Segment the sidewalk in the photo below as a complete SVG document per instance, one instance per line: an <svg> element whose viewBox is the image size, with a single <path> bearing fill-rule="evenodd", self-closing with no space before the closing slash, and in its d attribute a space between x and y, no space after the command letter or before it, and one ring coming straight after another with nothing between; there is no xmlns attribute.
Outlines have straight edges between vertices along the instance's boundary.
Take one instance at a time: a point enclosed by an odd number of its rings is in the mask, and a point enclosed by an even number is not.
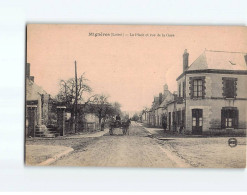
<svg viewBox="0 0 247 195"><path fill-rule="evenodd" d="M28 166L43 166L48 165L54 162L58 159L68 154L73 151L73 149L69 147L61 146L42 145L26 145L26 152L25 154L26 160L25 164Z"/></svg>
<svg viewBox="0 0 247 195"><path fill-rule="evenodd" d="M62 139L74 139L85 138L89 138L100 137L109 132L109 129L107 128L105 128L104 131L98 131L90 133L80 134L73 135L69 135L62 137L58 137L59 140L59 138Z"/></svg>
<svg viewBox="0 0 247 195"><path fill-rule="evenodd" d="M106 129L103 131L87 132L85 133L71 134L63 136L59 136L54 138L46 138L38 137L30 138L26 138L26 140L57 140L72 139L89 138L93 138L102 136L110 131L109 130L108 128L104 128Z"/></svg>
<svg viewBox="0 0 247 195"><path fill-rule="evenodd" d="M103 131L99 131L79 134L70 135L55 137L57 138L37 138L39 137L31 138L27 138L26 141L26 160L25 162L27 166L42 166L49 165L57 160L73 151L81 144L85 144L94 138L100 137L109 132L107 128Z"/></svg>

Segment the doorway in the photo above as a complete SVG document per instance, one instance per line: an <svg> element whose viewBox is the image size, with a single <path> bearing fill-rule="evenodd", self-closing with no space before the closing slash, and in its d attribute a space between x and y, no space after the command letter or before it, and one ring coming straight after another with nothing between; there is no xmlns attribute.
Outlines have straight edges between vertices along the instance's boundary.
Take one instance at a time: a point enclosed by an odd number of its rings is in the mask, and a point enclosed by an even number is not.
<svg viewBox="0 0 247 195"><path fill-rule="evenodd" d="M192 109L192 134L202 134L203 118L203 110L201 109Z"/></svg>

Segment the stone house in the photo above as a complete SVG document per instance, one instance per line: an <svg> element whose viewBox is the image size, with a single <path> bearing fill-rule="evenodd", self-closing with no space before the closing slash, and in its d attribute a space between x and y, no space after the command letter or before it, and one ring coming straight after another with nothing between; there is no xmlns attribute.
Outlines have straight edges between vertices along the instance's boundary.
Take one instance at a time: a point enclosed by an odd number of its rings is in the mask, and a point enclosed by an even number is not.
<svg viewBox="0 0 247 195"><path fill-rule="evenodd" d="M168 90L168 88L167 84L165 84L163 93L159 93L159 96L155 96L150 109L147 109L143 111L141 117L143 122L149 125L149 126L158 127L162 127L162 121L164 118L165 117L166 119L167 111L167 103L174 99L174 97L172 93Z"/></svg>
<svg viewBox="0 0 247 195"><path fill-rule="evenodd" d="M47 125L49 120L48 113L49 115L49 106L50 95L44 90L34 82L34 76L30 76L30 65L28 62L26 65L26 136L34 136L34 131L36 126Z"/></svg>
<svg viewBox="0 0 247 195"><path fill-rule="evenodd" d="M145 109L141 112L141 117L140 118L142 123L143 123L147 124L148 122L148 109L147 108Z"/></svg>
<svg viewBox="0 0 247 195"><path fill-rule="evenodd" d="M167 110L167 106L168 102L172 101L174 99L174 95L168 90L168 86L166 83L164 86L164 90L162 95L160 92L159 98L160 96L159 100L160 99L159 105L157 109L157 119L158 121L156 125L158 127L162 127L162 121L165 120L166 120L166 124L167 122L167 114L168 114Z"/></svg>
<svg viewBox="0 0 247 195"><path fill-rule="evenodd" d="M177 96L174 101L168 104L168 124L170 130L178 131L183 129L185 133L192 134L210 134L230 132L239 133L245 133L246 129L247 89L246 91L247 75L247 57L246 53L235 52L215 51L205 50L189 67L189 54L186 49L183 55L183 73L177 78L178 92Z"/></svg>

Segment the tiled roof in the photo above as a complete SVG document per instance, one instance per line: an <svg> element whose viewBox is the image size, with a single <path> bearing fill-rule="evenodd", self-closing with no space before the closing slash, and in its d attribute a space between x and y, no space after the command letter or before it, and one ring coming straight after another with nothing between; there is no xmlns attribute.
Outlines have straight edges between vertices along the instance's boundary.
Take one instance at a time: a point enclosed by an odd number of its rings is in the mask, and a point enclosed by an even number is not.
<svg viewBox="0 0 247 195"><path fill-rule="evenodd" d="M215 69L222 70L247 70L247 62L245 61L245 57L246 53L234 52L217 51L205 50L189 67L186 71L195 70Z"/></svg>

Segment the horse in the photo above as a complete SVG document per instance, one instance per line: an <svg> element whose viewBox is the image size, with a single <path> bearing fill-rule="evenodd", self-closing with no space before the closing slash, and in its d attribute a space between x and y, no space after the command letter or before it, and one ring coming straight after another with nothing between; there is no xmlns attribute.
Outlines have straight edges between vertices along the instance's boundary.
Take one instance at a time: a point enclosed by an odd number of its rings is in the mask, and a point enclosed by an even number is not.
<svg viewBox="0 0 247 195"><path fill-rule="evenodd" d="M123 133L125 136L126 134L129 135L129 127L131 123L131 122L128 118L128 120L122 123Z"/></svg>
<svg viewBox="0 0 247 195"><path fill-rule="evenodd" d="M128 133L129 136L129 131L128 131L130 123L130 120L124 121L119 121L117 120L115 121L110 122L109 127L110 127L109 130L110 135L113 135L113 130L114 128L118 128L122 129L123 135L126 135Z"/></svg>

